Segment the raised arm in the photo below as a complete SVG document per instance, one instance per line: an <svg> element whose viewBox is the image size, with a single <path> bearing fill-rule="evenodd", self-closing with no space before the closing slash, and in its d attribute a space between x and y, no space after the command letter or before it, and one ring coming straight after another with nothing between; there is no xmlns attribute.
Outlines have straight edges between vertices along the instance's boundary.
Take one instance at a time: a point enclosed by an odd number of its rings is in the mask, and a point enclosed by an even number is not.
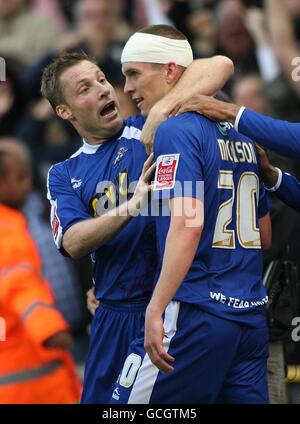
<svg viewBox="0 0 300 424"><path fill-rule="evenodd" d="M292 21L287 9L286 2L282 0L265 0L265 8L267 21L272 43L286 79L286 80L300 97L300 89L299 82L292 78L293 70L297 64L299 67L299 62L300 50L297 45L293 30Z"/></svg>
<svg viewBox="0 0 300 424"><path fill-rule="evenodd" d="M148 153L152 152L152 147L155 131L159 124L169 117L170 114L174 114L186 103L197 99L198 94L212 95L222 87L234 72L234 66L232 61L227 57L219 55L211 58L194 60L192 64L186 69L180 79L170 92L161 100L154 105L149 114L146 122L143 128L141 139Z"/></svg>

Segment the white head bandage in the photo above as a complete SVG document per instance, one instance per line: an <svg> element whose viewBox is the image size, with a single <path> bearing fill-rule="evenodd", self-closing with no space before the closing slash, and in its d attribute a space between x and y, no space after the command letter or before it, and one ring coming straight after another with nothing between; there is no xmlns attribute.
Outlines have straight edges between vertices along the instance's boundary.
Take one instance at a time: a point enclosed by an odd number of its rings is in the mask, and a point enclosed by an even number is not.
<svg viewBox="0 0 300 424"><path fill-rule="evenodd" d="M193 55L191 47L187 40L182 40L172 39L156 35L137 32L129 38L123 50L121 58L121 63L130 62L142 62L162 64L173 62L184 67L190 65L193 60Z"/></svg>

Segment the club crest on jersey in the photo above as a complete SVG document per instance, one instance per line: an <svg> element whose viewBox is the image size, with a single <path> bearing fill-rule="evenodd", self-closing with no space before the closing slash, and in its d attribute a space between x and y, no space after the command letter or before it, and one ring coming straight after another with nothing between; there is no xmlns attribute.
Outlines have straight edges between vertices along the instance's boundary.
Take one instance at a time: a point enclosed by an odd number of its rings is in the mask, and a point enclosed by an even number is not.
<svg viewBox="0 0 300 424"><path fill-rule="evenodd" d="M229 130L234 127L233 126L230 122L224 121L222 122L216 123L216 125L221 133L226 136L227 135Z"/></svg>
<svg viewBox="0 0 300 424"><path fill-rule="evenodd" d="M73 189L77 189L77 188L81 187L82 182L80 178L79 180L77 179L73 178L72 177L71 182Z"/></svg>
<svg viewBox="0 0 300 424"><path fill-rule="evenodd" d="M113 164L114 168L122 159L125 155L128 150L127 148L123 147L121 147L118 152L117 155L114 160Z"/></svg>
<svg viewBox="0 0 300 424"><path fill-rule="evenodd" d="M180 154L171 154L169 155L162 155L157 158L156 165L156 170L154 184L154 190L172 189L175 185L176 175Z"/></svg>

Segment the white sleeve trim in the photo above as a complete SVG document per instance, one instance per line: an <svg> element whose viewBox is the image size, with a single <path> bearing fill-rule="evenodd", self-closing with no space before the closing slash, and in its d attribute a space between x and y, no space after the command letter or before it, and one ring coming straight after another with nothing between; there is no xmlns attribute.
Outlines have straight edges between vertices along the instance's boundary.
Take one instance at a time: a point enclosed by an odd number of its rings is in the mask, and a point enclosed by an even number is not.
<svg viewBox="0 0 300 424"><path fill-rule="evenodd" d="M243 113L246 108L246 106L245 108L244 106L240 108L237 114L234 125L236 131L238 131L239 122Z"/></svg>
<svg viewBox="0 0 300 424"><path fill-rule="evenodd" d="M274 192L280 187L282 180L282 171L278 168L276 166L276 168L278 171L278 178L276 183L273 187L269 188L268 189L265 185L266 190L270 192Z"/></svg>

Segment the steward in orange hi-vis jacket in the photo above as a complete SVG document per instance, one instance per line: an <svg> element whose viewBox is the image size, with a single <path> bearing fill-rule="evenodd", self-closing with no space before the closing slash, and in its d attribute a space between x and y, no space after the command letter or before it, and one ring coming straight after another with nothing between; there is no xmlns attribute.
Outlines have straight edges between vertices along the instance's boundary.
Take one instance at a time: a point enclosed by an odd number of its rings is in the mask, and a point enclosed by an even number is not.
<svg viewBox="0 0 300 424"><path fill-rule="evenodd" d="M41 270L41 262L36 246L27 229L25 217L15 209L21 206L26 197L31 184L25 171L28 170L22 145L0 142L0 318L0 403L73 403L78 402L80 398L81 386L75 371L75 367L71 356L67 349L70 347L71 338L68 332L68 327L59 311L55 308L53 296L48 283L43 277Z"/></svg>
<svg viewBox="0 0 300 424"><path fill-rule="evenodd" d="M52 294L49 285L42 277L40 259L34 243L27 231L25 219L20 213L0 204L0 316L5 319L6 329L6 341L0 341L0 403L73 403L79 401L80 391L80 385L76 376L73 362L69 353L63 349L45 347L44 342L55 334L67 330L67 325L61 315L55 308Z"/></svg>

